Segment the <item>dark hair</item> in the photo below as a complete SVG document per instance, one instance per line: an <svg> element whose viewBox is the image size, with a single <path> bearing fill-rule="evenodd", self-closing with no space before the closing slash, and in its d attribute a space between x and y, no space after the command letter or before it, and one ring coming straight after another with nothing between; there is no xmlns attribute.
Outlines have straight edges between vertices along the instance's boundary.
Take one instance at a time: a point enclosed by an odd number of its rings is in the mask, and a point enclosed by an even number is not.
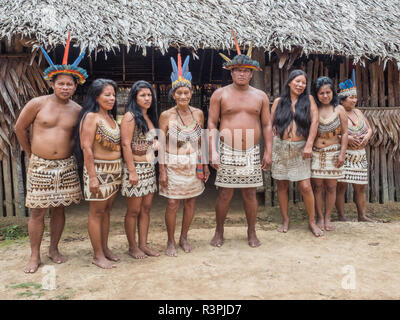
<svg viewBox="0 0 400 320"><path fill-rule="evenodd" d="M349 96L339 96L339 103L342 104L342 102L346 100L348 97Z"/></svg>
<svg viewBox="0 0 400 320"><path fill-rule="evenodd" d="M78 170L81 176L83 165L83 154L81 149L80 140L80 133L81 125L88 113L92 112L96 113L99 111L100 107L96 99L100 96L106 86L112 86L114 89L116 95L117 93L117 84L113 80L107 79L95 79L89 87L84 100L83 107L79 115L77 124L75 130L75 136L74 134L75 142L74 152L78 165ZM115 100L114 106L109 112L110 115L116 120L117 108L117 100Z"/></svg>
<svg viewBox="0 0 400 320"><path fill-rule="evenodd" d="M289 83L298 76L303 76L307 79L307 74L301 70L293 70L290 74L285 84L277 107L274 114L273 125L280 137L282 138L285 131L292 121L294 120L297 126L296 134L308 138L310 125L311 125L309 87L307 85L303 93L298 98L298 100L295 106L295 114L293 115L291 104L292 106Z"/></svg>
<svg viewBox="0 0 400 320"><path fill-rule="evenodd" d="M318 98L318 93L321 87L325 85L329 85L332 92L332 99L330 102L335 108L338 104L338 97L336 91L334 87L334 84L331 78L325 76L321 76L315 81L312 92L318 108L322 105Z"/></svg>
<svg viewBox="0 0 400 320"><path fill-rule="evenodd" d="M72 80L73 78L75 84L77 85L78 83L78 78L75 76L71 74L65 73L58 73L56 74L51 78L51 82L55 84L56 80L58 77L58 76L62 75L66 75L72 77Z"/></svg>
<svg viewBox="0 0 400 320"><path fill-rule="evenodd" d="M142 89L149 89L152 96L152 100L151 105L147 113L150 119L154 126L158 125L157 124L156 109L157 103L155 94L151 84L144 80L140 80L135 82L132 87L129 94L128 103L126 108L126 112L131 112L135 120L135 124L138 128L143 134L148 133L149 129L148 125L143 116L142 111L137 103L137 96Z"/></svg>

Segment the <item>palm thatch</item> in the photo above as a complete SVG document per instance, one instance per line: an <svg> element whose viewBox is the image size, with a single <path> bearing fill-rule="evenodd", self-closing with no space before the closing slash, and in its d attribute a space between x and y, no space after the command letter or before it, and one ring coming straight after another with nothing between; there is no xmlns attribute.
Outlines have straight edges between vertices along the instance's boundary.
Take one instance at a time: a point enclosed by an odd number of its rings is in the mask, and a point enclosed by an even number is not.
<svg viewBox="0 0 400 320"><path fill-rule="evenodd" d="M373 133L369 142L369 145L375 148L378 147L383 146L386 152L392 151L391 152L390 156L400 161L400 115L399 108L363 108L363 114L367 117L368 121L371 126Z"/></svg>
<svg viewBox="0 0 400 320"><path fill-rule="evenodd" d="M0 111L2 116L0 118L0 160L4 154L9 155L8 146L12 151L11 156L16 155L15 149L18 145L15 139L12 128L19 113L26 102L33 97L47 93L49 88L48 84L43 80L42 71L34 59L36 55L0 55Z"/></svg>
<svg viewBox="0 0 400 320"><path fill-rule="evenodd" d="M171 46L184 46L195 49L201 48L228 49L234 47L230 31L231 26L235 31L239 42L243 45L253 42L254 46L269 51L278 49L282 52L296 47L301 48L305 54L316 53L354 57L356 63L362 58L380 57L383 61L392 60L400 61L400 7L396 0L348 0L344 1L322 0L216 0L182 1L166 0L162 1L140 0L97 0L75 1L33 0L0 0L0 39L11 39L17 35L32 40L31 45L35 48L40 44L52 49L59 44L64 44L67 31L70 30L76 45L91 51L96 50L110 51L118 48L122 44L128 47L135 45L145 50L150 46L159 48L163 53Z"/></svg>

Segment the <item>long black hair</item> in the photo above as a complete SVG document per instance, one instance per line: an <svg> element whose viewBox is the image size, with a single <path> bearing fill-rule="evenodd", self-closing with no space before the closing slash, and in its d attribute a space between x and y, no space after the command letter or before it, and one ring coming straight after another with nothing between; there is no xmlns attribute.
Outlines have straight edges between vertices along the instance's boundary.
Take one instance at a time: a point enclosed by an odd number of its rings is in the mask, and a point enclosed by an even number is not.
<svg viewBox="0 0 400 320"><path fill-rule="evenodd" d="M150 130L147 123L143 116L142 111L137 103L137 96L142 89L148 89L151 91L152 99L151 105L147 112L150 119L154 126L158 125L157 124L156 109L157 104L156 97L154 91L152 87L149 82L142 80L138 80L140 81L135 82L132 87L129 94L128 103L126 108L126 112L131 112L134 117L135 121L135 125L139 131L145 134Z"/></svg>
<svg viewBox="0 0 400 320"><path fill-rule="evenodd" d="M88 90L85 96L83 106L79 115L77 124L75 130L75 136L74 134L75 141L74 154L76 158L78 165L78 170L81 177L83 165L83 153L81 149L80 138L80 132L81 126L84 120L88 113L93 112L97 113L101 107L96 100L101 94L106 86L112 86L114 89L116 95L117 93L117 84L113 80L100 78L93 81ZM108 113L116 120L117 108L117 98L115 101L113 108Z"/></svg>
<svg viewBox="0 0 400 320"><path fill-rule="evenodd" d="M320 108L322 104L319 100L318 97L318 93L321 87L325 85L329 85L332 92L332 99L330 102L335 108L338 104L338 97L336 91L334 87L334 84L331 78L325 76L321 76L315 81L312 92L314 98L318 107L319 108Z"/></svg>
<svg viewBox="0 0 400 320"><path fill-rule="evenodd" d="M309 89L308 84L302 94L298 98L298 100L295 106L295 112L293 116L292 107L291 108L292 103L289 84L294 79L299 76L303 76L307 79L307 74L301 70L293 70L290 74L285 84L277 107L274 114L273 126L281 138L283 137L285 131L294 119L297 127L296 134L308 138L310 125L311 125Z"/></svg>

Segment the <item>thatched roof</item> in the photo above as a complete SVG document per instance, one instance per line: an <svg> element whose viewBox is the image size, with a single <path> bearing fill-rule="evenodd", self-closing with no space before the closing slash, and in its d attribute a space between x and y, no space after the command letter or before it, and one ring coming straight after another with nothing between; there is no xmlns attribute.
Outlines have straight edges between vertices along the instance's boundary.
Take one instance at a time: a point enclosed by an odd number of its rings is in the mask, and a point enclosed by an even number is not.
<svg viewBox="0 0 400 320"><path fill-rule="evenodd" d="M129 46L136 45L143 48L154 46L165 52L170 45L179 45L194 48L209 48L222 49L233 48L233 43L229 27L233 27L241 44L249 44L252 40L255 46L269 51L277 47L282 51L297 46L302 48L305 54L316 53L354 57L357 62L361 58L379 57L384 60L393 59L400 61L400 8L398 0L218 0L179 1L171 0L156 1L148 0L96 0L74 1L36 0L0 0L0 39L9 38L16 35L34 39L34 48L39 43L48 48L65 43L67 30L71 30L76 45L87 48L91 51L98 49L108 51L118 48L122 44Z"/></svg>

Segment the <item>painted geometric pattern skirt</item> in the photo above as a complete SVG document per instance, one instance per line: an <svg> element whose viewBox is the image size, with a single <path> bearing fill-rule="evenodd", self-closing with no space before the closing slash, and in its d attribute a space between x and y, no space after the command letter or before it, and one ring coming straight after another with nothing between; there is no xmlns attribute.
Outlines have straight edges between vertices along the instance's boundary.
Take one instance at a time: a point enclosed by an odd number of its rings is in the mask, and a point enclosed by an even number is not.
<svg viewBox="0 0 400 320"><path fill-rule="evenodd" d="M220 163L216 178L215 184L217 187L234 188L251 188L263 186L263 181L260 157L260 147L258 144L248 149L243 150L235 149L222 141L220 141Z"/></svg>
<svg viewBox="0 0 400 320"><path fill-rule="evenodd" d="M66 159L56 160L51 160L43 159L33 154L32 153L29 163L27 174L27 186L26 207L31 208L45 208L63 206L68 206L74 203L78 204L82 198L82 194L77 169L76 159L72 156Z"/></svg>
<svg viewBox="0 0 400 320"><path fill-rule="evenodd" d="M341 148L341 144L335 144L322 148L313 147L312 157L311 172L311 178L330 179L340 179L344 178L343 167L337 168L336 166L336 162L340 153Z"/></svg>
<svg viewBox="0 0 400 320"><path fill-rule="evenodd" d="M99 193L93 195L90 191L89 176L85 166L83 172L84 188L84 192L85 200L90 201L103 201L108 199L112 196L118 191L121 184L122 170L122 158L114 160L101 160L95 159L94 162L96 174L97 178L99 182Z"/></svg>
<svg viewBox="0 0 400 320"><path fill-rule="evenodd" d="M157 191L156 176L155 168L154 163L150 162L135 162L135 166L137 174L138 174L139 180L137 185L131 185L129 182L129 172L127 167L124 162L123 169L122 186L121 191L122 195L128 197L141 197Z"/></svg>
<svg viewBox="0 0 400 320"><path fill-rule="evenodd" d="M337 181L342 182L357 184L368 184L368 164L365 149L357 150L351 150L347 149L346 153L344 165L344 173L345 177Z"/></svg>
<svg viewBox="0 0 400 320"><path fill-rule="evenodd" d="M186 199L195 197L201 194L204 190L204 182L198 178L196 173L197 153L195 153L178 155L169 153L166 153L165 161L167 177L167 187L165 188L160 183L159 190L159 194L171 199Z"/></svg>

